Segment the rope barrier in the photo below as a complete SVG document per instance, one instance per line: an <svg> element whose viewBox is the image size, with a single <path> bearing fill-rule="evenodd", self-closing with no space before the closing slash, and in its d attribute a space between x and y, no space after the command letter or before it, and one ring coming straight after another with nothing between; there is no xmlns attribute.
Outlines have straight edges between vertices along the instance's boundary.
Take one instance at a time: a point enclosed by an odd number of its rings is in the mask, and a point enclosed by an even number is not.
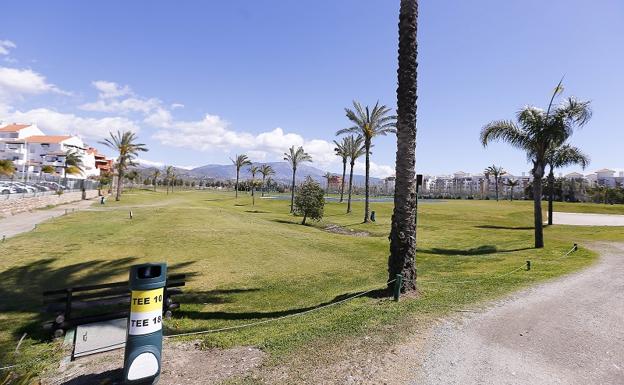
<svg viewBox="0 0 624 385"><path fill-rule="evenodd" d="M358 293L338 301L297 313L290 314L275 318L228 327L191 332L168 335L162 337L165 339L186 336L208 334L241 329L269 323L300 316L308 314L341 304L370 293L379 289L379 287ZM508 272L496 276L470 280L443 282L445 281L419 281L422 283L447 284L456 284L482 282L482 281L501 278L512 274L524 268L524 264L517 268ZM42 359L16 364L0 367L0 371L6 370L43 361ZM576 243L573 248L560 257L552 261L556 261L566 257L579 248ZM396 278L385 283L387 285L396 282Z"/></svg>

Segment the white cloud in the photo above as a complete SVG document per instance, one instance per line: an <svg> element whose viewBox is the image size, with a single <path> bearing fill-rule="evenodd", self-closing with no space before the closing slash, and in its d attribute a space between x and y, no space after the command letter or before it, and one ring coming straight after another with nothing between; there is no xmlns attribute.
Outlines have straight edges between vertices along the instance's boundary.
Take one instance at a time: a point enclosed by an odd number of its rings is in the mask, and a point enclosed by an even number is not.
<svg viewBox="0 0 624 385"><path fill-rule="evenodd" d="M46 108L38 108L26 111L15 111L9 112L5 119L9 121L31 123L35 123L44 131L52 131L57 133L66 134L78 135L85 138L98 140L109 136L109 132L118 130L138 132L140 128L132 121L123 117L114 117L96 118L82 117L69 113L63 113Z"/></svg>
<svg viewBox="0 0 624 385"><path fill-rule="evenodd" d="M170 105L171 109L173 109L184 108L185 106L184 104L178 103L174 103Z"/></svg>
<svg viewBox="0 0 624 385"><path fill-rule="evenodd" d="M51 92L63 94L70 94L61 90L53 84L48 83L44 76L29 69L21 69L5 67L0 67L0 98L9 99L17 99L28 94L39 94Z"/></svg>
<svg viewBox="0 0 624 385"><path fill-rule="evenodd" d="M374 177L383 178L390 176L395 174L395 168L391 166L387 165L382 165L371 161L370 164L370 175ZM365 173L365 162L356 161L354 168L354 170L356 173L364 175Z"/></svg>
<svg viewBox="0 0 624 385"><path fill-rule="evenodd" d="M10 50L11 49L16 48L16 44L9 40L0 40L0 55L8 55Z"/></svg>
<svg viewBox="0 0 624 385"><path fill-rule="evenodd" d="M154 98L148 99L143 99L133 97L122 100L110 99L101 99L95 102L83 104L79 108L86 111L92 111L114 113L119 113L140 112L146 114L155 109L162 103L159 100Z"/></svg>
<svg viewBox="0 0 624 385"><path fill-rule="evenodd" d="M99 97L104 99L109 98L113 98L132 94L132 91L128 85L121 86L114 82L100 80L98 81L93 81L92 84L98 91L100 91Z"/></svg>

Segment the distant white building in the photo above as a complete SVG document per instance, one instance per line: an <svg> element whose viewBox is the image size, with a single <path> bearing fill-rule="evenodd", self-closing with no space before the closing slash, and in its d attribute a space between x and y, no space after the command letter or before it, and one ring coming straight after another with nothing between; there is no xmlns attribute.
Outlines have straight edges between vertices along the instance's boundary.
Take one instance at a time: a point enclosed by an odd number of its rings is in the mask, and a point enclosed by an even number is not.
<svg viewBox="0 0 624 385"><path fill-rule="evenodd" d="M65 158L68 151L73 150L82 158L83 168L81 175L70 175L74 179L83 179L99 175L102 162L106 162L96 150L85 145L79 137L67 135L45 135L35 124L13 124L0 126L0 159L10 160L14 163L18 177L41 175L42 166L53 166L57 175L64 175Z"/></svg>

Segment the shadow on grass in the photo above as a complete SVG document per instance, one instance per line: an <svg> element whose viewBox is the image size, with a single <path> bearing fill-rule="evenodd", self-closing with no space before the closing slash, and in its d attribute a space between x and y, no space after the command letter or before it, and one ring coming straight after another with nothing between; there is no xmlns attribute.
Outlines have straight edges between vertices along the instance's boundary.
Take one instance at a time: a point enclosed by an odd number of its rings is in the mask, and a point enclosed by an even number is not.
<svg viewBox="0 0 624 385"><path fill-rule="evenodd" d="M510 230L532 230L535 228L532 226L520 227L506 226L486 225L482 225L478 226L474 226L477 228L484 229L491 229Z"/></svg>
<svg viewBox="0 0 624 385"><path fill-rule="evenodd" d="M28 314L28 321L21 325L13 325L4 320L3 324L9 326L19 326L13 333L17 336L26 332L30 337L46 341L51 335L42 329L42 323L54 319L55 314L46 312L42 304L42 292L45 291L80 286L122 281L126 279L129 267L137 262L137 257L127 257L113 260L92 260L59 267L54 266L58 259L52 258L47 258L12 267L0 273L0 313L12 312ZM195 262L186 262L178 264L169 265L170 272L182 271ZM81 312L72 310L72 316L79 316ZM187 277L195 275L193 273L187 273ZM85 309L86 313L94 309ZM106 307L103 311L109 311ZM125 277L120 279L119 275Z"/></svg>
<svg viewBox="0 0 624 385"><path fill-rule="evenodd" d="M179 296L178 298L180 303L187 304L220 304L233 302L233 299L228 295L255 292L261 290L257 288L251 288L249 289L230 289L220 290L198 291L189 292ZM185 314L181 310L180 312L176 312L176 314Z"/></svg>
<svg viewBox="0 0 624 385"><path fill-rule="evenodd" d="M182 310L176 313L178 317L200 320L250 320L278 318L305 312L313 310L342 301L350 297L358 295L370 298L388 298L390 291L386 288L381 288L362 295L365 292L351 292L342 294L335 297L331 300L312 306L295 308L268 312L213 312L189 311ZM190 332L195 330L184 330L184 332ZM180 330L175 332L182 332Z"/></svg>
<svg viewBox="0 0 624 385"><path fill-rule="evenodd" d="M532 247L528 247L512 249L499 249L493 245L483 245L474 248L466 249L437 248L423 249L418 249L417 252L428 254L448 255L451 256L455 255L470 256L485 255L499 253L503 253L520 251L533 249Z"/></svg>
<svg viewBox="0 0 624 385"><path fill-rule="evenodd" d="M276 222L277 223L295 225L310 227L314 227L310 224L312 223L307 223L304 225L301 224L301 221L292 221L281 219L271 219L270 221Z"/></svg>
<svg viewBox="0 0 624 385"><path fill-rule="evenodd" d="M257 210L247 210L244 212L249 213L272 213L268 211Z"/></svg>

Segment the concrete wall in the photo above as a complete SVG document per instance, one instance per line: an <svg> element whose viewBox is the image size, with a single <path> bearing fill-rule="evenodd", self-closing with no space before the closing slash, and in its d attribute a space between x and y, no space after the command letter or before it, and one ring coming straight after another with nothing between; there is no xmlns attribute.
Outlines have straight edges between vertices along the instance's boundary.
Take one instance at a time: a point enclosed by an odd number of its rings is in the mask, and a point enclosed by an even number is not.
<svg viewBox="0 0 624 385"><path fill-rule="evenodd" d="M50 205L56 205L82 200L82 192L78 191L76 192L70 192L59 195L61 196L55 194L17 199L0 200L0 217L4 217L16 214L18 213L46 207ZM87 190L86 192L87 200L98 196L98 190Z"/></svg>

